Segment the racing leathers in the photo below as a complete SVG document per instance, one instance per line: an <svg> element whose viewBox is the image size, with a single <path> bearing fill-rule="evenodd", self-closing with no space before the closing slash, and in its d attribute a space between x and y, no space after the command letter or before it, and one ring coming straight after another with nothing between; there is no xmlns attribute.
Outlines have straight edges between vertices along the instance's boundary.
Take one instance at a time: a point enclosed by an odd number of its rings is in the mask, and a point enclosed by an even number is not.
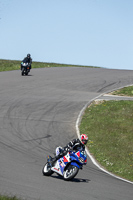
<svg viewBox="0 0 133 200"><path fill-rule="evenodd" d="M31 57L26 57L22 60L21 67L21 71L22 69L22 63L28 63L29 65L30 70L31 69L32 59Z"/></svg>
<svg viewBox="0 0 133 200"><path fill-rule="evenodd" d="M74 139L68 143L65 147L61 149L60 153L52 159L52 163L53 163L59 159L63 156L67 154L68 151L73 150L77 150L81 148L84 150L85 150L85 145L81 143L81 141L77 138L78 139Z"/></svg>

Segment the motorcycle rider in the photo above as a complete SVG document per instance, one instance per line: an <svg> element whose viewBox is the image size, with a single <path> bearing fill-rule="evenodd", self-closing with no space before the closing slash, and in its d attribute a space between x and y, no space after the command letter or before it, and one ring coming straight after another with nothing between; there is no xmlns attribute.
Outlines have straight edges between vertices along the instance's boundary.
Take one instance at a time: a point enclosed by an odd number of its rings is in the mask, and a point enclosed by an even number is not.
<svg viewBox="0 0 133 200"><path fill-rule="evenodd" d="M22 69L22 63L28 63L29 65L30 70L31 69L32 59L30 54L27 54L27 58L26 56L22 61L21 66L21 71Z"/></svg>
<svg viewBox="0 0 133 200"><path fill-rule="evenodd" d="M75 150L82 147L84 151L85 149L85 145L87 144L88 140L88 136L84 134L83 133L80 137L80 139L76 138L78 139L74 139L67 144L62 150L61 148L61 151L58 155L53 158L52 159L51 163L52 165L60 158L67 154L68 151L72 151L74 147Z"/></svg>

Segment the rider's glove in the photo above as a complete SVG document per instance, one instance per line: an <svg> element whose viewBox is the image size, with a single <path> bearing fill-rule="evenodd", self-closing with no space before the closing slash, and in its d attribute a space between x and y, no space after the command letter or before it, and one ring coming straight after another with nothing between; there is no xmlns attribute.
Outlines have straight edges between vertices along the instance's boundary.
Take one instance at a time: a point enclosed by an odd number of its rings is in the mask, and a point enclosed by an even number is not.
<svg viewBox="0 0 133 200"><path fill-rule="evenodd" d="M68 151L72 151L72 146L71 148L70 146L65 149L68 153Z"/></svg>

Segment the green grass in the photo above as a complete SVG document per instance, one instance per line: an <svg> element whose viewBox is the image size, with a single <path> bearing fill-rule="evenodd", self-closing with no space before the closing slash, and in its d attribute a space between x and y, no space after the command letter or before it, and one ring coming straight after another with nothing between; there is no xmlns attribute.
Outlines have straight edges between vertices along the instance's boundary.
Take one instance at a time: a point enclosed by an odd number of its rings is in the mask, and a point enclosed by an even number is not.
<svg viewBox="0 0 133 200"><path fill-rule="evenodd" d="M0 194L0 200L20 200L18 198L14 196L14 197L1 196Z"/></svg>
<svg viewBox="0 0 133 200"><path fill-rule="evenodd" d="M11 60L13 61L9 60L0 60L0 71L7 71L16 70L20 69L20 61L15 61Z"/></svg>
<svg viewBox="0 0 133 200"><path fill-rule="evenodd" d="M20 70L21 61L9 60L4 60L0 59L0 71L7 71L16 70ZM42 68L57 67L84 67L97 68L94 66L89 66L73 65L61 64L55 63L51 63L37 62L33 62L32 64L32 68Z"/></svg>
<svg viewBox="0 0 133 200"><path fill-rule="evenodd" d="M129 180L133 182L133 101L103 101L98 103L98 104L94 102L91 106L87 108L81 122L80 127L80 132L87 134L89 138L88 147L89 150L100 164L109 171L119 176Z"/></svg>
<svg viewBox="0 0 133 200"><path fill-rule="evenodd" d="M111 94L115 95L126 96L133 96L133 86L128 86L130 87L125 87L119 90L112 92Z"/></svg>

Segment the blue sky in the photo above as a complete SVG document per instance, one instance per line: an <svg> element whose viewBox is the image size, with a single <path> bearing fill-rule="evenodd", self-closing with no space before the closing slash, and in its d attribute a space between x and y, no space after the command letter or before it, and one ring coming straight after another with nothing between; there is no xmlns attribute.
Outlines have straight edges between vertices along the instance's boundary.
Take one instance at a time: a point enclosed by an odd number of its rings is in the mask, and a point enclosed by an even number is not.
<svg viewBox="0 0 133 200"><path fill-rule="evenodd" d="M0 0L0 59L22 60L29 52L31 54L33 61L48 62L81 65L88 65L118 69L133 69L133 0Z"/></svg>

